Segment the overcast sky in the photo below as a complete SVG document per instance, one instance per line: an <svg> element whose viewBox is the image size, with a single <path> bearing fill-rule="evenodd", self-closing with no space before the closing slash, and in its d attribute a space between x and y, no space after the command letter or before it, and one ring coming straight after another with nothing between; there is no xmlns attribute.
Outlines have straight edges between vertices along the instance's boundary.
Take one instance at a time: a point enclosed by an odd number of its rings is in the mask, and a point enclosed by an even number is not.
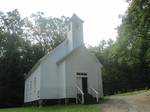
<svg viewBox="0 0 150 112"><path fill-rule="evenodd" d="M46 16L59 17L63 15L66 16L71 17L73 13L76 13L83 21L84 19L84 41L86 45L90 45L94 46L99 44L100 40L106 40L109 38L115 40L116 36L117 36L117 32L115 29L121 22L121 21L118 17L119 14L124 14L127 9L128 5L125 1L126 0L0 0L0 10L6 12L4 11L9 11L17 8L23 17L32 15L31 14L31 13L35 13L39 11L40 11L44 12Z"/></svg>

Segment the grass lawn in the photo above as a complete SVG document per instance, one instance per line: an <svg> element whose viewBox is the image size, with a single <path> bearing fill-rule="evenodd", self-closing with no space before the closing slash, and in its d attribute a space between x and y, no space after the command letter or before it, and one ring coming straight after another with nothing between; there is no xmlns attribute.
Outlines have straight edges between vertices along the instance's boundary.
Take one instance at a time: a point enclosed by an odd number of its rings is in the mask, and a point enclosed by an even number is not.
<svg viewBox="0 0 150 112"><path fill-rule="evenodd" d="M60 106L52 106L39 108L31 107L27 107L15 108L1 109L0 108L0 112L102 112L99 110L101 109L95 106L85 105L62 105Z"/></svg>
<svg viewBox="0 0 150 112"><path fill-rule="evenodd" d="M135 95L145 92L150 91L148 90L140 90L136 91L128 92L117 94L111 96L122 96Z"/></svg>

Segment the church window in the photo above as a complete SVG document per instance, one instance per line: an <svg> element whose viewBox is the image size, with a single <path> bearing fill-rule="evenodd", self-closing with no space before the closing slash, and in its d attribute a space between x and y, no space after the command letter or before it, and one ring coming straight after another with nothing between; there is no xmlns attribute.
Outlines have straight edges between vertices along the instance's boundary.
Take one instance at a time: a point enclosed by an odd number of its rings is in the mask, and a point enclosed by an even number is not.
<svg viewBox="0 0 150 112"><path fill-rule="evenodd" d="M77 75L86 76L87 76L87 73L77 73Z"/></svg>
<svg viewBox="0 0 150 112"><path fill-rule="evenodd" d="M28 99L29 86L30 85L26 84L25 91L26 98Z"/></svg>
<svg viewBox="0 0 150 112"><path fill-rule="evenodd" d="M32 94L32 81L30 81L30 98Z"/></svg>
<svg viewBox="0 0 150 112"><path fill-rule="evenodd" d="M37 80L36 82L36 77L34 77L34 89L36 89L36 84Z"/></svg>
<svg viewBox="0 0 150 112"><path fill-rule="evenodd" d="M30 91L32 91L32 81L30 81Z"/></svg>
<svg viewBox="0 0 150 112"><path fill-rule="evenodd" d="M37 80L36 82L36 77L34 77L34 92L36 92L36 86Z"/></svg>
<svg viewBox="0 0 150 112"><path fill-rule="evenodd" d="M69 25L68 28L69 32L71 29L71 25Z"/></svg>
<svg viewBox="0 0 150 112"><path fill-rule="evenodd" d="M40 91L38 89L37 94L38 99L40 96Z"/></svg>

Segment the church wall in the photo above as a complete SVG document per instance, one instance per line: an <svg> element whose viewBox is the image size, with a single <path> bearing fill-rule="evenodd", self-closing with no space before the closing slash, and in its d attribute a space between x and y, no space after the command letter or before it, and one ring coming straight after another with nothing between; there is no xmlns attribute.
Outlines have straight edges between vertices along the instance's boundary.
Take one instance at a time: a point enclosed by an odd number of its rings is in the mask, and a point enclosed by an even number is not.
<svg viewBox="0 0 150 112"><path fill-rule="evenodd" d="M58 79L59 83L57 84L59 84L58 89L58 97L61 98L66 98L66 64L64 60L63 62L58 65Z"/></svg>
<svg viewBox="0 0 150 112"><path fill-rule="evenodd" d="M41 74L42 72L41 79L41 91L40 98L43 99L57 99L58 97L58 82L59 84L58 77L57 68L56 63L52 60L49 59L51 58L47 58L47 59L43 61L41 68Z"/></svg>
<svg viewBox="0 0 150 112"><path fill-rule="evenodd" d="M99 62L97 62L97 61L94 56L93 56L87 52L85 48L82 48L80 49L76 52L74 53L66 59L66 92L67 90L66 94L68 98L72 97L76 97L76 86L75 88L76 82L76 73L79 72L83 73L87 73L88 79L88 91L90 94L90 87L92 87L101 93L100 96L104 95L103 94L103 91L101 87L102 87L101 76Z"/></svg>
<svg viewBox="0 0 150 112"><path fill-rule="evenodd" d="M31 76L26 79L25 84L25 94L24 92L25 95L24 102L28 102L36 100L40 98L40 80L41 70L41 66L39 66L31 75Z"/></svg>
<svg viewBox="0 0 150 112"><path fill-rule="evenodd" d="M68 53L67 47L67 43L68 44L66 40L57 47L53 50L51 52L49 56L50 59L56 62L63 57Z"/></svg>

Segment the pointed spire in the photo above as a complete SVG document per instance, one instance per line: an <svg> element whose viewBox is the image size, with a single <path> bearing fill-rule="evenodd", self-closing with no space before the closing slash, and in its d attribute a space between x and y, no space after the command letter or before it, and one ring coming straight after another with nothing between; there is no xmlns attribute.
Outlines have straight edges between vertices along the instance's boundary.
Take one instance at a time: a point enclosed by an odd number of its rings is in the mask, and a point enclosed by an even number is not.
<svg viewBox="0 0 150 112"><path fill-rule="evenodd" d="M70 19L71 20L75 20L79 21L83 23L84 21L78 17L74 12L72 16Z"/></svg>

